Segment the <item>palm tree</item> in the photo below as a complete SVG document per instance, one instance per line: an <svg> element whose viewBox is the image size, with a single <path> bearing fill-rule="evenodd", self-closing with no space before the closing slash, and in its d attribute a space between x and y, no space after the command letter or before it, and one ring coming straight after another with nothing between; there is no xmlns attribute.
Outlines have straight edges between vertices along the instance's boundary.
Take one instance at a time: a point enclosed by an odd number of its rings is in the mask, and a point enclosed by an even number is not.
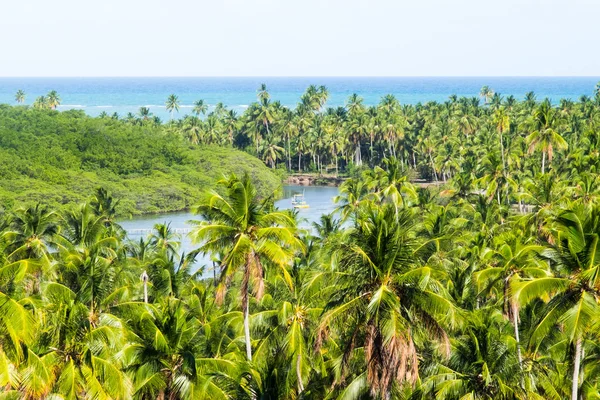
<svg viewBox="0 0 600 400"><path fill-rule="evenodd" d="M271 168L274 169L278 160L283 156L284 148L277 145L273 143L269 143L264 147L263 154L263 160L268 164L270 164Z"/></svg>
<svg viewBox="0 0 600 400"><path fill-rule="evenodd" d="M90 311L87 304L82 303L82 293L57 282L52 282L45 285L42 299L45 305L45 322L49 328L42 331L36 354L32 349L28 350L28 357L21 389L21 397L27 399L46 398L51 389L60 398L77 398L78 393L93 394L98 398L128 399L132 397L131 385L123 370L122 358L117 355L123 347L124 339L124 330L114 322L119 320L113 315L103 312L94 320L89 319ZM80 290L85 292L83 285Z"/></svg>
<svg viewBox="0 0 600 400"><path fill-rule="evenodd" d="M148 120L153 114L151 113L149 108L147 107L140 107L138 114L144 121Z"/></svg>
<svg viewBox="0 0 600 400"><path fill-rule="evenodd" d="M503 137L503 133L509 131L510 127L510 117L504 108L500 107L494 112L493 121L499 135L500 148L504 175L506 176L506 164L504 150Z"/></svg>
<svg viewBox="0 0 600 400"><path fill-rule="evenodd" d="M334 203L341 203L336 209L335 211L340 213L342 221L345 221L352 216L356 217L361 206L374 198L374 195L369 190L367 183L361 179L350 178L343 183L340 187L340 194L334 198Z"/></svg>
<svg viewBox="0 0 600 400"><path fill-rule="evenodd" d="M479 310L470 314L465 328L457 337L452 340L452 355L447 362L434 364L423 385L423 390L428 398L453 399L480 399L484 400L503 399L520 399L539 398L539 390L525 390L520 384L523 374L514 355L513 342L506 325L500 313L490 310Z"/></svg>
<svg viewBox="0 0 600 400"><path fill-rule="evenodd" d="M24 103L26 95L26 93L22 90L18 90L15 95L15 101L19 104L20 104Z"/></svg>
<svg viewBox="0 0 600 400"><path fill-rule="evenodd" d="M171 115L171 120L173 120L173 116L174 112L179 112L180 105L178 96L174 94L170 94L165 104L166 104L166 109Z"/></svg>
<svg viewBox="0 0 600 400"><path fill-rule="evenodd" d="M153 232L150 237L150 244L159 252L163 253L168 256L172 256L176 255L178 251L181 244L179 235L174 232L169 223L165 223L161 224L155 224L154 227Z"/></svg>
<svg viewBox="0 0 600 400"><path fill-rule="evenodd" d="M33 103L33 108L38 109L45 109L49 108L47 98L44 96L38 96Z"/></svg>
<svg viewBox="0 0 600 400"><path fill-rule="evenodd" d="M548 162L551 163L554 154L554 150L564 150L568 148L568 144L560 134L556 130L558 121L558 117L555 110L548 100L542 102L534 114L532 124L533 130L526 139L528 146L528 153L532 154L535 149L541 150L542 154L541 173L545 172L546 155L548 158Z"/></svg>
<svg viewBox="0 0 600 400"><path fill-rule="evenodd" d="M50 109L55 109L61 104L61 100L58 94L54 89L47 94L46 98L47 104Z"/></svg>
<svg viewBox="0 0 600 400"><path fill-rule="evenodd" d="M515 284L520 279L532 277L548 277L547 272L534 257L542 250L541 246L531 243L522 243L523 232L514 233L510 232L499 237L497 249L487 251L484 256L491 265L475 274L475 280L480 288L480 292L485 291L490 292L499 283L502 295L498 296L503 300L503 313L512 319L519 363L522 364L519 329L519 304L512 296Z"/></svg>
<svg viewBox="0 0 600 400"><path fill-rule="evenodd" d="M432 270L419 264L414 255L416 246L414 217L410 211L402 210L397 214L394 206L388 205L379 208L370 204L360 209L354 228L336 250L339 273L334 273L332 290L317 332L317 344L324 343L329 336L336 334L342 351L341 360L343 371L352 362L361 362L360 372L347 386L347 390L362 394L368 391L373 398L389 398L393 389L406 382L414 385L419 378L417 342L419 337L424 334L428 340L437 339L447 346L447 337L442 321L450 322L454 315L454 305L446 298L442 283L434 278ZM356 348L361 348L362 361L354 360L357 356Z"/></svg>
<svg viewBox="0 0 600 400"><path fill-rule="evenodd" d="M204 221L196 222L196 227L191 235L193 242L201 244L199 249L203 254L211 253L224 255L221 261L221 269L217 291L217 300L222 304L227 288L233 280L236 273L241 270L242 278L240 291L244 321L244 331L247 360L252 361L252 348L249 323L249 298L251 285L253 294L260 300L264 292L264 268L274 266L279 268L289 285L291 284L287 267L296 251L302 249L303 245L296 235L295 221L287 212L269 210L269 201L260 201L256 193L256 189L249 176L245 174L241 179L233 175L218 182L227 190L225 198L214 192L208 195L193 211L203 217Z"/></svg>
<svg viewBox="0 0 600 400"><path fill-rule="evenodd" d="M480 97L484 99L485 104L487 105L494 95L494 91L488 86L486 85L482 87L480 91Z"/></svg>
<svg viewBox="0 0 600 400"><path fill-rule="evenodd" d="M233 146L234 140L234 136L238 128L238 119L237 114L235 110L229 110L223 123L223 128L227 134L228 140L230 145Z"/></svg>
<svg viewBox="0 0 600 400"><path fill-rule="evenodd" d="M202 99L195 102L194 103L193 111L196 115L197 116L201 115L199 114L205 115L208 109L208 107Z"/></svg>
<svg viewBox="0 0 600 400"><path fill-rule="evenodd" d="M580 384L580 372L582 359L583 343L587 335L595 331L598 322L597 317L600 313L600 306L597 300L597 288L600 284L600 264L595 256L598 251L598 239L600 235L600 208L594 208L590 214L569 210L564 211L556 218L554 239L540 255L548 262L554 272L554 276L523 280L515 289L515 298L524 305L538 298L549 299L541 313L537 323L530 334L530 346L537 350L542 342L553 338L552 331L559 324L570 345L574 345L571 399L577 400Z"/></svg>
<svg viewBox="0 0 600 400"><path fill-rule="evenodd" d="M201 322L191 314L183 300L172 298L164 298L152 305L140 303L127 303L119 307L127 318L128 331L128 343L121 352L125 359L130 360L124 369L133 372L133 383L137 398L179 399L192 398L201 393L201 398L229 399L226 391L227 385L220 386L206 375L202 374L202 359L196 358L202 351ZM210 372L217 373L219 368L224 374L232 369L231 362L214 358L211 363L218 368Z"/></svg>
<svg viewBox="0 0 600 400"><path fill-rule="evenodd" d="M266 103L269 101L270 97L270 95L267 89L267 88L266 84L262 83L259 89L257 96L260 103Z"/></svg>
<svg viewBox="0 0 600 400"><path fill-rule="evenodd" d="M416 189L410 182L406 171L401 165L398 159L392 157L383 159L383 164L384 168L377 167L373 170L373 174L369 178L372 190L380 196L383 203L387 201L396 206L405 207L407 202L416 202L417 196Z"/></svg>

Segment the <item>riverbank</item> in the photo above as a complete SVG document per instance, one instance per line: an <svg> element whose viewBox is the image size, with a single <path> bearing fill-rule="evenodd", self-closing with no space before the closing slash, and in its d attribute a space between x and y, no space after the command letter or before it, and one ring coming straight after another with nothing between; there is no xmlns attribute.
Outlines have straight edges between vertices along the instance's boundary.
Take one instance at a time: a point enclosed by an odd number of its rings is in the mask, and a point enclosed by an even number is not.
<svg viewBox="0 0 600 400"><path fill-rule="evenodd" d="M307 186L338 186L342 184L347 178L333 175L325 174L321 175L316 173L312 174L308 173L302 174L291 174L287 176L284 180L284 184L292 185Z"/></svg>
<svg viewBox="0 0 600 400"><path fill-rule="evenodd" d="M349 177L343 177L327 174L320 175L318 174L305 173L301 174L289 174L282 182L287 185L310 186L327 186L336 187L341 185ZM436 182L427 181L423 179L412 179L411 181L414 185L422 188L433 187L440 187L446 183L442 181Z"/></svg>

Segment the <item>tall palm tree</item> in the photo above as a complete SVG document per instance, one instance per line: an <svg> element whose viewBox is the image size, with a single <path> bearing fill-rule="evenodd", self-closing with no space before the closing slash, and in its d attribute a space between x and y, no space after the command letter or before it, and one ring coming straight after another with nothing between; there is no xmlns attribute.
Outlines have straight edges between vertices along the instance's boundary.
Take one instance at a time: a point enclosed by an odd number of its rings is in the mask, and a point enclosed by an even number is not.
<svg viewBox="0 0 600 400"><path fill-rule="evenodd" d="M57 214L48 207L38 203L34 206L20 208L16 210L9 220L8 229L3 232L2 237L6 245L4 249L8 252L7 259L15 261L21 259L47 258L54 241L54 236L58 231Z"/></svg>
<svg viewBox="0 0 600 400"><path fill-rule="evenodd" d="M529 147L528 151L530 155L536 149L541 150L542 154L541 173L545 173L546 155L548 158L548 163L551 163L554 154L554 150L564 150L568 148L568 144L556 129L559 122L556 111L552 106L548 100L542 103L534 113L532 125L534 129L526 139Z"/></svg>
<svg viewBox="0 0 600 400"><path fill-rule="evenodd" d="M203 99L194 102L193 112L197 115L195 116L199 116L200 114L205 115L208 109L207 103L206 105Z"/></svg>
<svg viewBox="0 0 600 400"><path fill-rule="evenodd" d="M475 274L475 280L480 288L480 292L484 291L491 292L495 286L499 285L501 293L500 297L503 301L503 311L506 316L510 316L513 324L519 363L522 364L522 358L520 346L519 321L519 304L512 295L515 285L521 278L540 277L547 277L548 273L534 257L542 250L541 246L531 243L523 243L521 231L516 235L511 233L503 234L498 240L498 248L489 251L484 255L489 261L491 265Z"/></svg>
<svg viewBox="0 0 600 400"><path fill-rule="evenodd" d="M479 94L481 98L483 98L486 105L487 105L494 95L494 91L488 86L486 85L482 87Z"/></svg>
<svg viewBox="0 0 600 400"><path fill-rule="evenodd" d="M15 101L19 104L20 104L24 103L26 97L26 93L22 90L18 90L15 95Z"/></svg>
<svg viewBox="0 0 600 400"><path fill-rule="evenodd" d="M269 101L270 97L267 87L265 83L262 83L259 89L257 96L260 103L266 103Z"/></svg>
<svg viewBox="0 0 600 400"><path fill-rule="evenodd" d="M284 148L275 144L271 142L264 146L263 154L262 156L265 163L270 164L271 168L274 169L278 160L283 157Z"/></svg>
<svg viewBox="0 0 600 400"><path fill-rule="evenodd" d="M569 210L563 212L555 219L555 232L553 242L540 255L547 261L554 272L554 276L550 276L525 280L516 287L515 295L519 302L525 304L539 298L549 299L541 313L537 323L530 334L530 346L537 351L541 342L553 338L552 331L558 324L566 336L569 344L574 346L571 400L578 400L583 343L587 335L595 331L600 313L597 289L600 285L600 264L598 256L600 250L598 246L600 234L600 209L595 207L591 214Z"/></svg>
<svg viewBox="0 0 600 400"><path fill-rule="evenodd" d="M260 299L264 292L264 269L273 266L278 267L290 286L292 284L287 268L295 252L303 248L303 244L298 238L294 219L286 212L270 210L269 200L261 201L257 196L256 189L249 176L245 174L241 179L232 174L228 179L219 181L226 191L226 196L222 196L214 192L209 194L193 211L203 217L204 221L196 222L196 226L191 235L193 241L200 244L199 252L224 255L221 261L221 269L217 291L217 300L222 303L227 288L232 282L236 273L241 270L242 278L240 291L244 320L244 331L247 360L252 361L252 347L249 323L249 298L251 287L254 295Z"/></svg>
<svg viewBox="0 0 600 400"><path fill-rule="evenodd" d="M504 151L503 134L509 131L510 127L510 117L504 108L500 107L494 113L493 120L497 131L499 135L500 148L504 175L506 176L506 164Z"/></svg>
<svg viewBox="0 0 600 400"><path fill-rule="evenodd" d="M328 336L336 334L336 339L341 341L342 355L342 368L346 369L350 362L361 362L360 373L352 378L346 389L361 394L369 393L373 398L390 398L393 390L406 382L414 385L418 379L418 338L438 339L447 347L447 335L442 321L451 322L454 315L454 306L445 296L443 286L434 276L430 268L420 265L414 254L416 246L414 217L409 210L401 210L398 216L393 206L389 205L379 208L372 205L367 205L360 209L354 228L336 250L339 273L334 273L330 299L325 307L317 334L317 343L324 343ZM361 361L353 360L362 353Z"/></svg>
<svg viewBox="0 0 600 400"><path fill-rule="evenodd" d="M55 109L61 104L61 100L59 95L58 94L55 90L51 90L46 96L47 106L51 109Z"/></svg>
<svg viewBox="0 0 600 400"><path fill-rule="evenodd" d="M171 94L167 99L165 105L166 105L166 109L169 113L170 111L171 119L172 121L174 112L179 112L180 105L178 96L174 94Z"/></svg>

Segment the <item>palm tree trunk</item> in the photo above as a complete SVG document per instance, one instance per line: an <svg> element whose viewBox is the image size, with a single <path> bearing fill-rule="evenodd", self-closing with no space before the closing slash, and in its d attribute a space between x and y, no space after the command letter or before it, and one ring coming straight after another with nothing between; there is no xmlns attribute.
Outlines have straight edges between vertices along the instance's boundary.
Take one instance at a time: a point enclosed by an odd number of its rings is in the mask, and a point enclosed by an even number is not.
<svg viewBox="0 0 600 400"><path fill-rule="evenodd" d="M304 386L302 381L301 368L300 370L301 364L301 355L299 354L297 355L296 364L296 372L298 383L298 395L300 395L304 390Z"/></svg>
<svg viewBox="0 0 600 400"><path fill-rule="evenodd" d="M144 302L147 303L148 303L148 296L147 283L147 279L144 279Z"/></svg>
<svg viewBox="0 0 600 400"><path fill-rule="evenodd" d="M362 164L361 156L360 141L357 141L356 154L356 158L355 156L356 161L356 165L359 166Z"/></svg>
<svg viewBox="0 0 600 400"><path fill-rule="evenodd" d="M370 135L370 163L372 167L373 165L373 135Z"/></svg>
<svg viewBox="0 0 600 400"><path fill-rule="evenodd" d="M515 302L513 302L512 307L513 321L514 329L516 344L519 367L522 368L522 357L520 345L519 326L518 319L519 315L518 308Z"/></svg>
<svg viewBox="0 0 600 400"><path fill-rule="evenodd" d="M503 168L503 172L506 177L506 166L504 152L503 141L503 137L502 132L500 129L499 137L501 152L501 156Z"/></svg>
<svg viewBox="0 0 600 400"><path fill-rule="evenodd" d="M542 154L543 153L541 169L542 174L546 173L545 172L545 166L546 154L543 150Z"/></svg>
<svg viewBox="0 0 600 400"><path fill-rule="evenodd" d="M321 172L319 172L322 176L323 172L323 162L320 156L320 154L317 154L317 159L319 167L319 171Z"/></svg>
<svg viewBox="0 0 600 400"><path fill-rule="evenodd" d="M248 361L252 361L251 339L250 335L249 326L249 302L247 298L247 293L246 295L246 300L244 306L244 331L246 348L246 352Z"/></svg>
<svg viewBox="0 0 600 400"><path fill-rule="evenodd" d="M431 167L433 171L436 183L437 181L438 183L438 178L437 173L435 169L434 162L431 153L429 153L430 160L431 164ZM413 155L414 157L414 154Z"/></svg>
<svg viewBox="0 0 600 400"><path fill-rule="evenodd" d="M241 287L242 296L242 300L244 331L246 349L247 359L248 361L252 361L252 357L251 340L249 326L249 288L250 270L248 264L245 269Z"/></svg>
<svg viewBox="0 0 600 400"><path fill-rule="evenodd" d="M572 393L571 400L577 400L578 398L579 376L581 360L582 346L582 341L581 337L577 337L576 346L574 358L573 379L572 384Z"/></svg>
<svg viewBox="0 0 600 400"><path fill-rule="evenodd" d="M287 149L288 167L288 171L290 171L292 170L291 163L291 156L290 141L289 134L287 137Z"/></svg>
<svg viewBox="0 0 600 400"><path fill-rule="evenodd" d="M300 174L301 170L301 154L299 151L298 156L298 171Z"/></svg>
<svg viewBox="0 0 600 400"><path fill-rule="evenodd" d="M335 159L336 175L336 179L338 176L338 158L336 154Z"/></svg>
<svg viewBox="0 0 600 400"><path fill-rule="evenodd" d="M519 197L519 211L522 215L523 213L523 203L521 197Z"/></svg>

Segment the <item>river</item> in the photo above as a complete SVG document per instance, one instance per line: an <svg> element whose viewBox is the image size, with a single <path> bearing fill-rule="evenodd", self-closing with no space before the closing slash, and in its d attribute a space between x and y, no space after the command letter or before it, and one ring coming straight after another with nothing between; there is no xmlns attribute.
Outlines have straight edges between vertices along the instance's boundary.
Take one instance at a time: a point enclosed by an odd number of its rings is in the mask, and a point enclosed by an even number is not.
<svg viewBox="0 0 600 400"><path fill-rule="evenodd" d="M336 208L333 199L339 192L338 187L314 186L296 186L290 185L284 187L282 199L276 201L275 205L280 209L292 209L291 198L294 193L304 193L306 202L311 206L305 209L299 209L299 214L301 218L301 227L310 228L312 224L320 219L321 215L330 213ZM137 240L143 236L148 236L155 224L170 223L172 228L179 234L181 243L180 252L188 253L198 247L192 244L187 234L192 227L188 222L192 220L199 220L198 216L188 212L176 212L135 217L117 222L126 230L130 239ZM199 256L196 263L197 268L210 264L210 258ZM205 269L205 275L210 276L209 268Z"/></svg>

